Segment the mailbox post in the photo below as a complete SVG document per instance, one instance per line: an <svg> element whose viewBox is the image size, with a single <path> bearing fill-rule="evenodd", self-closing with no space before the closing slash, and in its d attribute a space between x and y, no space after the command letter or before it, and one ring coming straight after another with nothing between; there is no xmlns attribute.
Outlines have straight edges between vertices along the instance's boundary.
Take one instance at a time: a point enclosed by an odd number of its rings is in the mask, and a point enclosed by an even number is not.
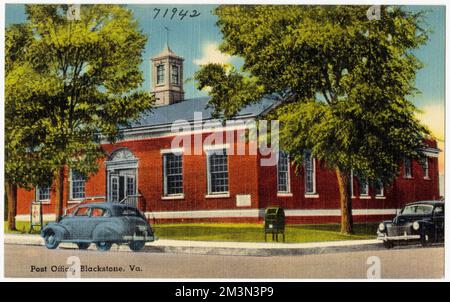
<svg viewBox="0 0 450 302"><path fill-rule="evenodd" d="M285 216L284 209L277 207L269 207L265 209L264 226L265 237L265 241L267 241L267 234L272 234L272 241L276 240L278 243L278 234L283 234L283 242L285 242Z"/></svg>

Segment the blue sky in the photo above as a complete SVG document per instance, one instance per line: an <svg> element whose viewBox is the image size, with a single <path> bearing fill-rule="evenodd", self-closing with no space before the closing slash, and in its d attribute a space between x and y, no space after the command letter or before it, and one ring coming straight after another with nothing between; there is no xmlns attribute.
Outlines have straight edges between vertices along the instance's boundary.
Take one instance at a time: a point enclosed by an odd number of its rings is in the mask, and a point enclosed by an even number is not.
<svg viewBox="0 0 450 302"><path fill-rule="evenodd" d="M127 5L133 12L143 32L149 37L143 55L143 62L141 67L144 73L145 81L143 85L143 89L150 89L150 69L149 58L162 50L166 41L166 32L163 27L170 28L169 41L172 50L185 58L184 67L184 76L185 80L191 77L198 68L200 63L208 61L226 62L240 65L240 59L228 57L218 52L216 47L221 41L222 37L220 31L215 25L217 18L211 12L216 5ZM424 111L420 117L431 128L436 137L443 140L444 119L445 57L445 6L407 6L411 10L427 10L426 22L428 27L433 31L430 35L428 43L420 48L414 51L417 56L424 64L424 68L417 73L416 86L422 93L414 98L413 102ZM16 23L25 21L24 8L23 4L6 4L6 24ZM185 90L186 98L190 98L205 95L206 92L196 90L194 81L190 80L185 83ZM178 16L170 18L173 8L177 8L177 15L182 9L190 15L194 9L201 14L197 17L191 18L187 16L180 20ZM161 9L158 17L154 18L156 9ZM166 18L162 18L165 9L169 9Z"/></svg>

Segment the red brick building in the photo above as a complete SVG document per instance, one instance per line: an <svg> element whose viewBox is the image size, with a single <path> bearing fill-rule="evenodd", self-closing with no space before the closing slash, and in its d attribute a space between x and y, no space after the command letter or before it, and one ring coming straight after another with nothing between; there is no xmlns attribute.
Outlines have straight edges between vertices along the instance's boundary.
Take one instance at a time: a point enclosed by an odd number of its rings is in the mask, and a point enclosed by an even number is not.
<svg viewBox="0 0 450 302"><path fill-rule="evenodd" d="M240 123L223 127L212 119L210 109L205 109L209 98L184 99L182 59L167 47L162 53L152 58L152 89L158 99L158 107L150 113L143 113L140 119L129 128L122 129L123 138L112 145L105 141L102 145L108 156L99 162L99 171L86 180L75 171L66 171L64 207L71 208L82 202L97 201L136 201L149 219L160 221L258 221L262 219L264 208L270 205L277 205L286 209L287 223L320 223L340 221L339 191L335 171L326 170L320 162L309 156L303 168L296 172L289 162L289 157L281 152L274 165L262 164L270 155L264 155L269 150L257 145L254 140L246 140L244 135L254 119L264 114L277 104L269 98L263 99L261 103L247 107L241 110L235 120ZM355 221L377 221L394 215L396 210L406 203L412 201L439 198L438 157L439 152L434 141L429 141L429 147L425 152L428 157L424 164L405 159L398 177L391 186L385 187L380 183L370 184L354 175L352 183L353 213ZM18 220L29 220L30 202L38 199L43 204L44 220L55 220L56 189L52 186L29 191L18 189Z"/></svg>

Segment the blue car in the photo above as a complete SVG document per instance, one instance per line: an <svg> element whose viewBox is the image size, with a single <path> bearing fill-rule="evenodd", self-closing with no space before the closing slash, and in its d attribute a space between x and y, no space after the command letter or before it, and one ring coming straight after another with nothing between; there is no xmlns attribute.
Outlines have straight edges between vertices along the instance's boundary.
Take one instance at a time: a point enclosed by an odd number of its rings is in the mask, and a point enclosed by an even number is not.
<svg viewBox="0 0 450 302"><path fill-rule="evenodd" d="M151 242L156 240L152 229L142 213L136 208L116 203L105 202L103 203L93 203L80 205L72 214L65 216L58 222L51 222L45 225L41 232L41 236L44 238L47 249L56 249L61 242L69 242L77 244L80 249L87 249L91 243L95 243L99 251L107 251L111 248L112 244L128 244L131 250L138 251L144 247L146 242Z"/></svg>

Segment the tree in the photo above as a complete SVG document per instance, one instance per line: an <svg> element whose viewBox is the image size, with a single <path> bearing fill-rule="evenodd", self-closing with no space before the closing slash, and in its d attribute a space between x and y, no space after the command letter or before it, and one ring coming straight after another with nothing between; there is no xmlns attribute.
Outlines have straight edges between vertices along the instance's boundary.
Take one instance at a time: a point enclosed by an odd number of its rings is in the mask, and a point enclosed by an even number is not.
<svg viewBox="0 0 450 302"><path fill-rule="evenodd" d="M410 51L427 41L427 31L422 28L423 14L409 12L400 7L380 7L380 18L370 21L366 14L369 6L220 6L215 11L223 38L220 49L228 54L243 57L242 73L217 64L204 65L195 75L199 89L210 87L211 103L217 117L228 118L234 116L239 109L251 103L258 102L264 94L278 98L279 104L268 116L280 121L280 143L282 148L289 152L294 164L301 168L305 154L309 152L327 167L336 171L340 195L341 219L341 233L353 233L352 204L350 193L350 176L352 172L361 177L389 185L398 173L401 162L406 157L416 159L423 158L424 138L429 132L415 117L416 109L408 98L418 92L414 87L415 73L422 65Z"/></svg>
<svg viewBox="0 0 450 302"><path fill-rule="evenodd" d="M119 137L121 127L125 127L143 111L150 110L154 99L150 94L139 89L144 77L139 67L142 60L141 55L147 39L138 28L138 24L129 10L119 5L81 5L79 19L67 18L68 5L26 5L26 13L29 20L22 26L30 28L31 34L30 40L19 49L22 54L7 75L8 91L22 91L16 101L26 109L30 109L24 121L32 120L41 133L36 144L35 153L45 160L46 165L54 177L57 196L56 213L58 217L62 214L64 195L64 182L65 174L68 169L74 169L86 176L97 171L98 161L104 154L100 144L103 139L113 141ZM12 44L20 44L15 39Z"/></svg>
<svg viewBox="0 0 450 302"><path fill-rule="evenodd" d="M30 184L45 186L51 183L52 178L52 174L49 169L49 161L45 159L44 154L38 151L39 141L45 136L44 128L39 124L40 120L40 112L34 107L32 102L28 103L21 101L30 96L26 96L30 91L27 84L31 83L35 77L29 79L22 87L11 85L22 80L22 73L23 69L18 66L22 63L24 55L23 50L29 45L32 38L31 28L24 24L18 24L8 27L6 31L5 48L5 69L6 71L5 100L5 188L8 212L7 217L9 230L16 230L15 223L17 196L17 187L19 186L31 189Z"/></svg>

